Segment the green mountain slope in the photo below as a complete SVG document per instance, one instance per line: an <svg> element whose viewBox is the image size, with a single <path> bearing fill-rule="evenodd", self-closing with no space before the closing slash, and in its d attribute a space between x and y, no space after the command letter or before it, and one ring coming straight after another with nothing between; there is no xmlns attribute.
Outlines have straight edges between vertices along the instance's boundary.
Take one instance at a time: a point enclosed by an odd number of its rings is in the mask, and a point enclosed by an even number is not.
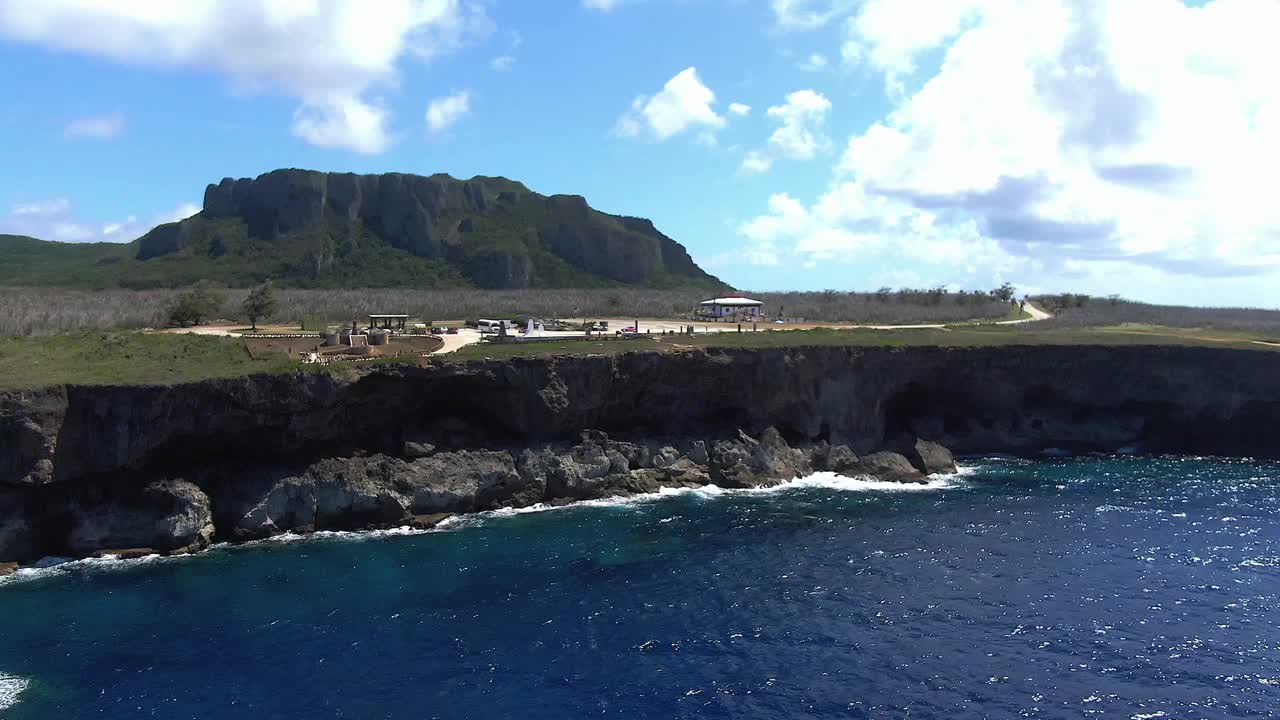
<svg viewBox="0 0 1280 720"><path fill-rule="evenodd" d="M46 242L26 237L0 235L0 284L81 287L174 287L206 279L231 286L248 286L269 278L281 285L303 287L610 287L617 286L721 288L724 284L698 267L682 246L658 232L649 221L598 213L579 196L542 196L508 179L479 177L464 181L445 176L327 174L300 170L280 170L251 179L227 180L207 188L203 212L180 222L161 225L130 244L79 244Z"/></svg>

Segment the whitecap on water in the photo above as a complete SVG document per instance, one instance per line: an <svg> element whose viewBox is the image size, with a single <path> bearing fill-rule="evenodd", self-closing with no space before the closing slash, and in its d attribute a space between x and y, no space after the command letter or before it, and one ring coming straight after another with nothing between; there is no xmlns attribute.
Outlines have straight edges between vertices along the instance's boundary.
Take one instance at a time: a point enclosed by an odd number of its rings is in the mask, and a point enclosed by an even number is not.
<svg viewBox="0 0 1280 720"><path fill-rule="evenodd" d="M475 526L487 520L524 514L595 507L621 508L686 495L696 496L708 499L735 495L768 495L809 488L822 488L848 492L909 493L937 491L961 486L965 477L979 472L979 466L959 465L955 474L933 474L924 483L908 483L880 480L868 477L848 477L829 472L821 472L766 487L728 489L713 485L688 488L663 488L651 493L577 501L562 505L542 503L516 508L500 508L495 510L455 515L446 519L431 529L420 529L407 526L371 531L318 531L307 533L288 532L248 542L214 544L208 549L215 551L239 547L322 541L362 541L388 537L420 535ZM100 558L47 558L0 579L0 585L75 571L125 569L152 562L177 560L196 556L187 555L171 556L150 555L142 558L125 560L110 555Z"/></svg>
<svg viewBox="0 0 1280 720"><path fill-rule="evenodd" d="M19 569L8 576L0 577L0 587L8 584L22 582L69 573L87 571L112 571L134 568L144 564L177 559L184 556L163 556L154 554L138 558L122 559L114 555L76 559L57 557L44 558L37 562Z"/></svg>
<svg viewBox="0 0 1280 720"><path fill-rule="evenodd" d="M936 491L960 486L965 476L975 474L979 469L964 465L954 474L928 476L925 483L908 483L880 480L867 477L848 477L829 472L821 472L769 486L749 488L725 488L714 485L696 487L662 488L655 492L579 501L562 505L541 503L518 508L505 508L450 517L439 524L436 529L457 529L474 526L487 520L524 514L560 510L569 510L593 507L623 508L686 495L709 499L727 496L771 495L809 488L821 488L851 492L872 492L887 493Z"/></svg>
<svg viewBox="0 0 1280 720"><path fill-rule="evenodd" d="M19 702L21 694L25 691L29 684L28 680L24 678L0 672L0 712L1 712L15 705Z"/></svg>

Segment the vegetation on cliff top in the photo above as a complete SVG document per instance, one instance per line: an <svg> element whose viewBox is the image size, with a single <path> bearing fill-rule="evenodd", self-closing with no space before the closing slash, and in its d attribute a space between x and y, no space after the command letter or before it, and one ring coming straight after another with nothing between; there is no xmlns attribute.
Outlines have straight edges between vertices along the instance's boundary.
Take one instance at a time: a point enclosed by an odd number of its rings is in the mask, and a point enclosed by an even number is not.
<svg viewBox="0 0 1280 720"><path fill-rule="evenodd" d="M337 324L372 313L403 312L425 320L455 320L486 317L499 318L527 314L539 317L681 317L692 311L711 291L693 288L665 290L623 287L603 289L509 290L452 289L448 290L391 289L276 289L277 309L262 319L269 322L296 323L307 317L320 317ZM30 336L95 329L161 327L168 323L167 313L181 292L177 289L92 291L48 288L0 288L0 336ZM945 293L935 297L928 291L902 290L883 296L877 293L813 292L768 292L751 294L763 301L769 314L820 322L843 322L893 324L953 322L1006 317L1011 306L980 293ZM248 290L223 290L225 313L235 319L249 321L240 310Z"/></svg>
<svg viewBox="0 0 1280 720"><path fill-rule="evenodd" d="M303 366L282 356L266 360L252 360L241 339L183 333L155 334L132 332L87 332L41 338L33 341L0 343L0 389L21 389L63 384L165 384L187 382L219 377L234 377L257 373L271 373L301 370Z"/></svg>
<svg viewBox="0 0 1280 720"><path fill-rule="evenodd" d="M466 346L455 352L426 359L387 359L387 363L418 362L464 362L479 359L503 359L568 354L609 354L639 351L664 352L719 348L888 347L940 346L945 347L1023 346L1198 346L1280 352L1280 346L1259 344L1243 333L1179 330L1149 326L1029 330L1022 326L967 325L940 329L827 329L655 336L626 339L561 340L519 344L480 344ZM180 333L89 332L34 339L30 341L0 343L0 390L26 389L59 384L164 384L264 373L314 372L347 373L355 371L348 365L325 366L305 365L282 356L252 360L241 339Z"/></svg>

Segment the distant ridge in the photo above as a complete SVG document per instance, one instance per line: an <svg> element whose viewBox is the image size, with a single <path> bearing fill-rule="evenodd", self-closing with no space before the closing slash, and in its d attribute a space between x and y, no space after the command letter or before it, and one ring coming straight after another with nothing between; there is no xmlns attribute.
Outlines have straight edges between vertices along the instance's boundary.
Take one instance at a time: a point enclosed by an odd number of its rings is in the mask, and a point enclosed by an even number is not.
<svg viewBox="0 0 1280 720"><path fill-rule="evenodd" d="M206 188L202 211L187 219L158 226L131 244L54 243L21 236L0 235L0 284L81 287L173 287L209 280L235 287L250 286L269 278L279 285L305 287L477 287L485 288L698 287L719 290L728 286L696 265L683 246L657 230L648 219L610 215L592 209L581 195L539 195L518 182L499 177L477 177L463 181L441 174L426 176L403 174L361 175L288 169L272 171L252 179L225 179Z"/></svg>

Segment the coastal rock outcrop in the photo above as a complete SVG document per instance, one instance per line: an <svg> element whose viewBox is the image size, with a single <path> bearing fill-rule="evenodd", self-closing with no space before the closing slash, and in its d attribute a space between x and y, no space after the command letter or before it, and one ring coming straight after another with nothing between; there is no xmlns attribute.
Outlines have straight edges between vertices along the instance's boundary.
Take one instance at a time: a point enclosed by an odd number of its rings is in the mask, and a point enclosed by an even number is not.
<svg viewBox="0 0 1280 720"><path fill-rule="evenodd" d="M139 487L125 477L109 483L79 486L71 495L67 508L70 527L66 537L66 548L70 553L83 555L116 548L153 548L160 551L197 550L208 546L214 533L209 499L199 487L182 479L158 480Z"/></svg>
<svg viewBox="0 0 1280 720"><path fill-rule="evenodd" d="M910 481L955 469L950 452L1036 454L1048 448L1088 451L1137 447L1154 452L1280 457L1280 391L1273 353L1192 347L1008 347L982 348L817 347L552 357L367 368L344 376L308 373L223 379L169 386L67 386L0 394L0 562L117 548L182 549L216 539L246 539L291 530L360 528L417 523L421 517L546 502L560 502L712 483L739 488L775 483L818 470Z"/></svg>

